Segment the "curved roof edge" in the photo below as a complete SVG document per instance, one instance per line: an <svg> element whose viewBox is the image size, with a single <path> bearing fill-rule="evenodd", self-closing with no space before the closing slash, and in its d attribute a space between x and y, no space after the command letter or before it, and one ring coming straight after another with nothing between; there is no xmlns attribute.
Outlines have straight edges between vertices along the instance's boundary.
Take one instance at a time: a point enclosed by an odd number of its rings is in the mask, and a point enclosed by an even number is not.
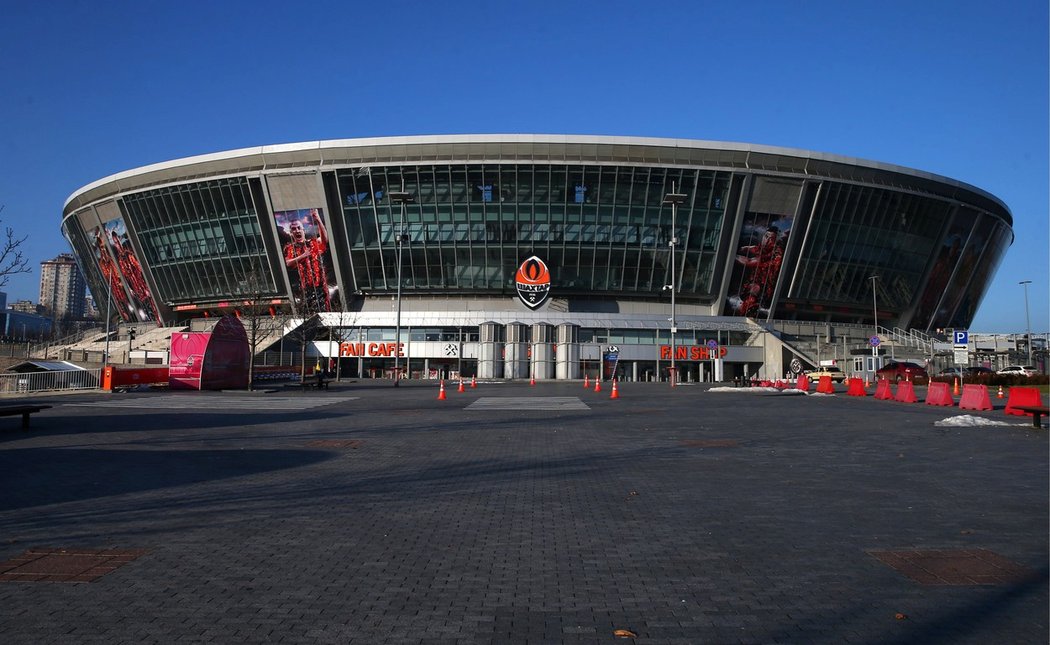
<svg viewBox="0 0 1050 645"><path fill-rule="evenodd" d="M417 135L339 139L269 145L237 149L175 159L127 170L104 177L74 191L64 202L63 213L77 197L109 183L118 183L134 177L180 167L212 162L316 150L320 152L331 149L383 146L439 144L473 144L496 143L621 145L714 150L774 155L848 165L895 173L944 184L975 193L992 201L1004 209L1012 227L1012 213L1007 205L996 196L975 186L942 175L897 165L834 154L791 148L747 143L648 137L592 135L503 134L465 134L461 135Z"/></svg>

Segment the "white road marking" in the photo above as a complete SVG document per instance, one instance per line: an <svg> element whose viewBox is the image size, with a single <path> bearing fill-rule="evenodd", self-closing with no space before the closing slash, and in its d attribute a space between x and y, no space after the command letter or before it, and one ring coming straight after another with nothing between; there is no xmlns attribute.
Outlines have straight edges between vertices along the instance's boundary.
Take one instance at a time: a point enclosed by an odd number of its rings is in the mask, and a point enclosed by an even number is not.
<svg viewBox="0 0 1050 645"><path fill-rule="evenodd" d="M482 397L464 409L473 411L484 410L526 410L530 411L543 410L587 410L591 409L577 397Z"/></svg>

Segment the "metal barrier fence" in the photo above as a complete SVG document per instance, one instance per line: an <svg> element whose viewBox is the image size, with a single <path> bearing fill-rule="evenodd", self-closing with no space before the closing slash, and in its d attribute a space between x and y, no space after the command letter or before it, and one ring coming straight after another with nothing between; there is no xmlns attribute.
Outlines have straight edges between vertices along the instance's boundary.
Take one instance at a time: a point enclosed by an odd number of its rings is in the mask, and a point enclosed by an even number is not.
<svg viewBox="0 0 1050 645"><path fill-rule="evenodd" d="M101 368L94 369L55 371L27 373L14 373L0 374L0 394L10 394L52 391L81 390L99 389L101 381Z"/></svg>

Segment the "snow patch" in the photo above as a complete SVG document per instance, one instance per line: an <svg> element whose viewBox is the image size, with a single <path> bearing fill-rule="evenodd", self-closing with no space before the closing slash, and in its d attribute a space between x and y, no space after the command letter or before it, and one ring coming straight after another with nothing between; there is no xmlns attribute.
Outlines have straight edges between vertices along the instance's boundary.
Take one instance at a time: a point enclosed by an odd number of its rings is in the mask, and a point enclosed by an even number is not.
<svg viewBox="0 0 1050 645"><path fill-rule="evenodd" d="M787 388L783 389L772 387L717 387L707 390L710 392L749 393L750 394L768 394L801 395L806 395L807 392L793 388Z"/></svg>
<svg viewBox="0 0 1050 645"><path fill-rule="evenodd" d="M1012 423L1005 420L998 420L970 415L961 415L943 419L934 423L935 426L946 427L979 427L1002 426L1026 426L1031 424L1019 423Z"/></svg>

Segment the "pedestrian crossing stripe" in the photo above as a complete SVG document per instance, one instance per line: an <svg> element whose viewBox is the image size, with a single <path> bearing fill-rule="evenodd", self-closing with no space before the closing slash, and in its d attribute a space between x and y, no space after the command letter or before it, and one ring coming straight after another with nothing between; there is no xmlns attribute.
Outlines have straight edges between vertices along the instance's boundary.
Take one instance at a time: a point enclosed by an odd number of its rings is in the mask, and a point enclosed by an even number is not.
<svg viewBox="0 0 1050 645"><path fill-rule="evenodd" d="M592 409L577 397L482 397L464 409L473 411L496 410L524 410L528 411L545 410L587 410Z"/></svg>

